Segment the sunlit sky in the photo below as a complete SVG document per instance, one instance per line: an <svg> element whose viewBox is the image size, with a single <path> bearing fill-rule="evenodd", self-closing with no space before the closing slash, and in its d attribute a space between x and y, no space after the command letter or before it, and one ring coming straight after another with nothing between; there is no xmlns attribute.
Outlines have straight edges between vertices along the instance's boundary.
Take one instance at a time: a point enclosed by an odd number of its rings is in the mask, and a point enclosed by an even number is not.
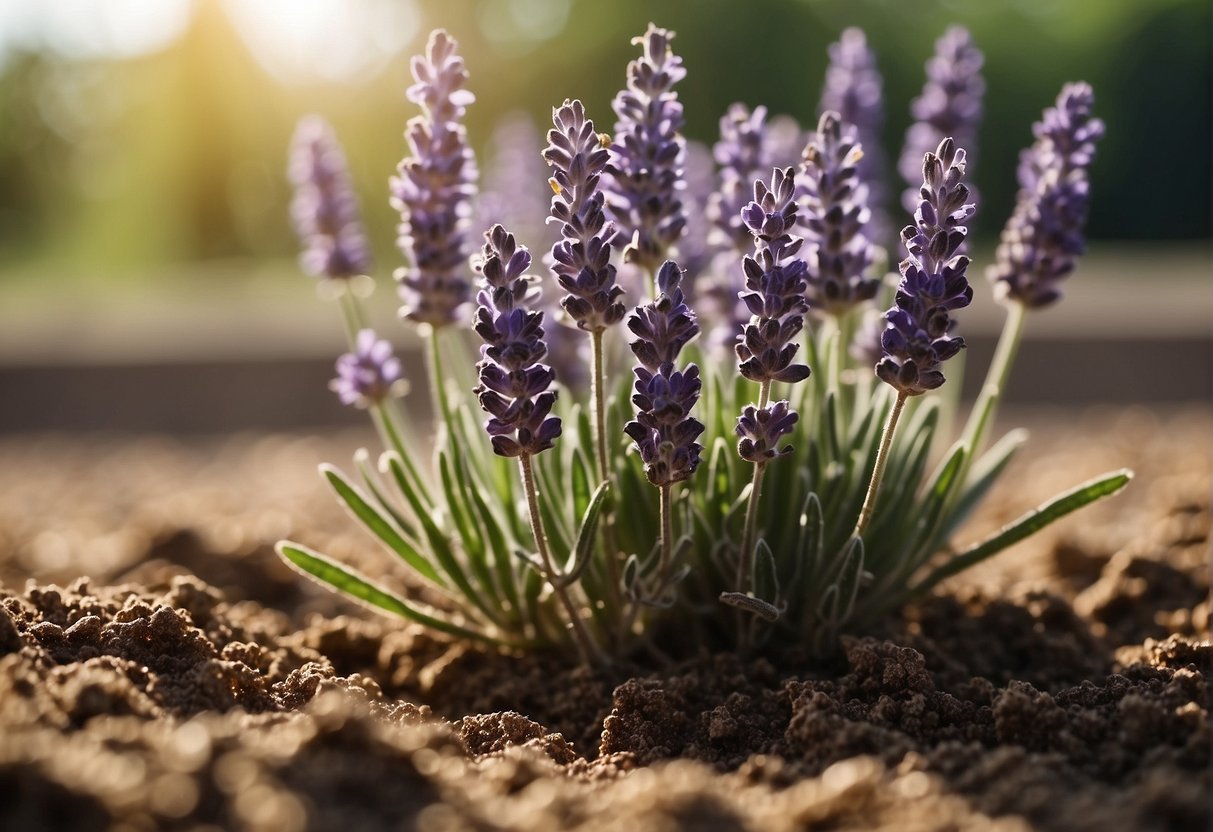
<svg viewBox="0 0 1213 832"><path fill-rule="evenodd" d="M0 66L14 50L49 50L69 58L122 58L135 56L167 46L185 30L197 5L220 2L259 61L278 76L348 78L375 71L404 47L417 33L420 17L414 0L36 0L0 0ZM533 14L542 0L506 0L501 5L507 15L520 20L537 17L552 21L553 14ZM556 1L550 5L567 11L567 2ZM555 15L557 26L563 22L563 13Z"/></svg>

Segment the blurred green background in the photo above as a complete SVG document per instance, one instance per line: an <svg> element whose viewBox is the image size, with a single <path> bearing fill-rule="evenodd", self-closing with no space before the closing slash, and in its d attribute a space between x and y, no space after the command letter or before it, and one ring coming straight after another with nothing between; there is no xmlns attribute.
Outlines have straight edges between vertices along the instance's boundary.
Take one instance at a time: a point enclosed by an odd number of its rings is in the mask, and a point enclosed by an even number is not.
<svg viewBox="0 0 1213 832"><path fill-rule="evenodd" d="M847 24L863 27L877 51L886 86L886 153L895 160L934 39L953 21L968 26L985 52L988 91L976 181L984 198L977 230L989 243L1012 205L1016 154L1030 139L1030 125L1066 80L1092 82L1108 131L1093 173L1092 238L1119 241L1190 241L1209 237L1211 11L1208 0L995 0L942 2L829 0L335 0L0 0L0 290L136 285L194 274L233 285L254 275L289 280L296 246L287 218L286 147L296 118L312 111L330 118L346 145L383 275L400 262L393 246L395 214L386 204L386 181L403 152L402 127L415 110L404 98L409 56L421 49L428 29L442 25L460 40L478 99L468 126L480 152L498 118L521 109L542 125L563 97L580 97L605 130L615 121L608 106L636 49L628 42L651 20L673 29L690 75L678 88L686 107L688 136L710 144L725 106L737 99L813 123L830 43Z"/></svg>

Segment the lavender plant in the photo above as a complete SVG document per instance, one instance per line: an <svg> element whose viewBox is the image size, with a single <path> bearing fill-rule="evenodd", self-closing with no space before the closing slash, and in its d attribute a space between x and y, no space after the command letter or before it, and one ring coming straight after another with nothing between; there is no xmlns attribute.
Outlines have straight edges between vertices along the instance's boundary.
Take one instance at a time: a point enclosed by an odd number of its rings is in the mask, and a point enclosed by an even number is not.
<svg viewBox="0 0 1213 832"><path fill-rule="evenodd" d="M972 300L963 248L975 201L965 182L967 148L953 136L941 136L918 158L919 179L896 292L883 315L877 310L871 220L856 134L836 113L826 112L808 143L800 169L766 165L763 111L730 110L718 154L725 186L711 204L718 253L702 280L730 287L729 269L738 269L745 283L733 293L749 319L734 335L736 363L705 360L695 341L699 327L679 264L654 258L677 240L681 109L669 88L684 72L668 49L669 33L650 25L626 94L636 129L617 144L598 134L579 100L557 107L545 154L553 193L548 220L561 235L551 250L551 283L561 291L562 324L591 344L591 400L580 403L549 360L550 327L526 248L499 224L488 230L481 254L468 265L461 257L472 160L460 125L466 76L449 37L437 32L414 66L414 94L425 114L410 124L412 155L393 184L415 258L404 282L409 316L435 330L465 323L481 337L477 379L458 391L433 387L441 425L427 461L396 402L400 369L387 342L363 327L351 328L351 352L340 359L333 387L344 402L369 410L385 445L376 465L360 451L354 477L325 464L321 474L347 509L413 576L404 594L395 593L300 543L282 541L277 550L292 566L356 599L454 636L499 648L560 651L593 665L650 655L678 656L710 646L756 648L772 637L828 650L841 629L869 626L944 579L1126 484L1129 472L1112 472L1061 495L976 544L958 545L953 538L1025 439L1015 430L983 451L985 433L1006 381L1026 310L1052 302L1082 247L1089 164L1103 125L1092 117L1089 87L1069 84L1035 129L1036 140L1020 164L1020 198L990 273L1010 314L987 383L958 439L941 453L946 363L963 348L954 316ZM297 214L329 217L351 201L335 183L338 155L299 150ZM654 296L629 310L611 258L612 244L624 233L654 272ZM637 364L630 373L611 374L603 336L625 320ZM335 231L303 235L305 250L329 251ZM617 210L643 191L647 217ZM600 185L609 175L614 188L644 186L608 197ZM865 348L845 352L850 332L861 332ZM300 226L333 230L355 221L347 211L341 222ZM475 311L463 312L476 280ZM720 601L742 612L723 615Z"/></svg>

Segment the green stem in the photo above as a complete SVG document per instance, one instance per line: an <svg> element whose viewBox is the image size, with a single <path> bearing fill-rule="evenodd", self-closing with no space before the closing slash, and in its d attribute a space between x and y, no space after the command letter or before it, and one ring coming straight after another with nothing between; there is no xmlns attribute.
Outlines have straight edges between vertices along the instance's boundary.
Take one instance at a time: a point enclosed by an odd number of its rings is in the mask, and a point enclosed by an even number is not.
<svg viewBox="0 0 1213 832"><path fill-rule="evenodd" d="M427 354L431 387L431 394L441 423L449 433L453 430L453 420L449 403L446 393L440 349L439 329L429 325L429 331L426 335L427 341Z"/></svg>
<svg viewBox="0 0 1213 832"><path fill-rule="evenodd" d="M981 391L971 411L962 436L969 449L968 459L974 459L995 416L999 401L1005 388L1021 342L1026 318L1026 305L1015 300L1010 305L1007 316ZM967 476L967 469L960 479L962 483Z"/></svg>
<svg viewBox="0 0 1213 832"><path fill-rule="evenodd" d="M522 454L519 458L532 533L544 572L544 576L564 608L575 643L582 660L587 666L606 663L606 659L590 634L584 620L570 598L567 587L561 581L551 556L539 506L533 468L530 454Z"/></svg>
<svg viewBox="0 0 1213 832"><path fill-rule="evenodd" d="M595 438L595 458L599 482L610 482L610 472L606 434L606 407L605 362L603 346L603 330L591 332L591 361L592 365L591 392ZM613 501L608 497L600 523L601 537L607 569L608 593L611 610L622 610L621 581L618 548L615 534ZM626 639L627 616L621 614L618 623L620 629L616 636L621 642Z"/></svg>
<svg viewBox="0 0 1213 832"><path fill-rule="evenodd" d="M341 291L340 302L347 337L351 350L355 345L357 333L367 326L365 318L358 299L349 286L344 286Z"/></svg>
<svg viewBox="0 0 1213 832"><path fill-rule="evenodd" d="M658 585L663 588L671 567L673 537L672 536L672 523L671 486L667 484L660 487L659 509L661 528L660 557L658 569Z"/></svg>
<svg viewBox="0 0 1213 832"><path fill-rule="evenodd" d="M745 593L752 562L754 547L756 543L758 506L766 462L756 463L746 510L741 548L736 577L736 591ZM761 382L757 408L761 411L767 407L770 398L771 380Z"/></svg>
<svg viewBox="0 0 1213 832"><path fill-rule="evenodd" d="M871 479L859 517L851 537L861 538L872 516L877 496L888 458L897 424L909 395L906 392L900 391L885 424Z"/></svg>

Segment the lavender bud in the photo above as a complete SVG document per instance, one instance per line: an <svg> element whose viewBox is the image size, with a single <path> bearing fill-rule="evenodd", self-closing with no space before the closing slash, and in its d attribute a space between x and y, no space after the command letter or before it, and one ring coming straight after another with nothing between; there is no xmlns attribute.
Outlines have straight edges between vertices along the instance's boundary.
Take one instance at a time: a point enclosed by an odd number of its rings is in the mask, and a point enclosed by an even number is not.
<svg viewBox="0 0 1213 832"><path fill-rule="evenodd" d="M901 235L909 256L900 263L901 279L895 297L895 305L885 313L886 326L881 337L882 356L876 366L876 376L906 395L917 395L942 385L945 380L939 365L964 347L963 339L949 335L955 324L950 311L970 305L973 293L965 274L970 259L959 252L968 232L963 223L974 214L975 206L967 202L971 193L961 181L965 171L965 153L949 137L941 142L936 152L926 154L922 163L923 183L914 225L905 227Z"/></svg>
<svg viewBox="0 0 1213 832"><path fill-rule="evenodd" d="M290 211L303 249L299 262L305 273L319 278L347 279L368 273L372 267L369 246L359 218L358 203L350 181L344 153L330 125L317 115L300 120L292 139L288 176L296 188Z"/></svg>
<svg viewBox="0 0 1213 832"><path fill-rule="evenodd" d="M918 179L921 161L925 153L932 152L944 137L952 137L957 145L973 151L976 147L986 85L980 73L984 60L983 54L975 46L967 29L955 26L948 29L936 42L934 55L926 64L927 79L920 96L912 101L911 110L915 121L908 130L898 170L910 187L902 194L905 210L913 212L918 201Z"/></svg>
<svg viewBox="0 0 1213 832"><path fill-rule="evenodd" d="M531 263L530 251L517 245L515 238L499 224L487 232L481 258L474 268L483 280L478 294L474 328L483 341L481 359L477 366L480 383L474 390L481 406L490 416L485 425L495 453L508 457L536 454L549 448L561 433L560 418L549 415L557 395L550 388L554 378L551 368L540 363L547 351L544 340L543 313L528 308L539 296L532 277L525 273Z"/></svg>
<svg viewBox="0 0 1213 832"><path fill-rule="evenodd" d="M626 88L617 94L612 105L618 118L608 171L608 209L619 230L614 244L625 246L625 260L654 273L683 233L686 221L680 195L685 186L683 168L686 142L679 133L684 123L683 109L672 87L686 75L681 59L673 54L669 44L675 34L650 23L645 33L632 42L642 47L642 56L629 63Z"/></svg>
<svg viewBox="0 0 1213 832"><path fill-rule="evenodd" d="M754 183L754 199L742 212L743 221L754 237L755 255L743 258L746 290L739 297L752 315L736 346L740 372L745 378L761 383L773 381L798 382L808 377L811 370L805 365L791 363L800 345L794 340L804 326L804 313L809 309L804 295L807 288L805 262L795 257L803 241L791 234L798 220L793 168L774 169L770 187L760 180Z"/></svg>
<svg viewBox="0 0 1213 832"><path fill-rule="evenodd" d="M822 115L817 130L805 148L798 181L800 188L801 226L805 229L808 288L807 299L812 308L840 317L858 304L874 298L879 286L879 279L864 277L875 256L874 248L864 232L871 215L866 203L867 191L858 176L858 164L864 154L852 127L844 125L837 113L829 111Z"/></svg>
<svg viewBox="0 0 1213 832"><path fill-rule="evenodd" d="M402 213L397 244L412 265L395 271L403 304L401 316L439 328L460 320L459 308L470 299L471 285L464 275L466 265L465 236L478 172L462 121L467 106L475 97L463 88L468 76L461 57L456 54L457 43L442 29L430 34L425 56L414 56L411 66L415 82L406 92L408 99L421 106L423 113L409 120L405 132L410 154L399 163L396 176L391 179L391 205Z"/></svg>
<svg viewBox="0 0 1213 832"><path fill-rule="evenodd" d="M859 28L851 27L843 30L838 41L828 46L829 60L819 108L821 115L830 110L838 113L843 122L854 126L857 140L865 151L858 163L858 178L868 189L871 216L868 235L871 240L885 241L889 235L890 223L884 207L887 196L885 189L887 163L882 151L882 135L884 124L883 80L877 67L875 54L866 41L865 33Z"/></svg>
<svg viewBox="0 0 1213 832"><path fill-rule="evenodd" d="M582 102L574 100L553 111L554 128L548 132L549 144L542 154L553 170L551 182L554 193L551 203L551 222L559 223L562 239L551 248L552 269L566 294L560 304L578 327L589 332L600 332L623 319L626 310L618 299L624 292L616 283L616 269L609 261L611 240L616 235L615 227L606 221L603 209L603 194L597 188L609 157L604 139L595 133L593 122L586 117Z"/></svg>
<svg viewBox="0 0 1213 832"><path fill-rule="evenodd" d="M1046 306L1061 298L1060 282L1074 270L1076 258L1085 250L1084 228L1087 216L1089 190L1088 171L1094 157L1096 143L1104 134L1104 123L1090 114L1094 99L1092 88L1085 83L1065 84L1054 107L1045 109L1041 121L1034 124L1035 143L1021 154L1019 173L1020 191L1015 208L1002 233L994 264L987 270L999 298L1020 301L1031 309Z"/></svg>
<svg viewBox="0 0 1213 832"><path fill-rule="evenodd" d="M795 410L791 410L787 401L779 400L762 409L747 404L738 420L735 431L739 438L738 447L739 455L747 461L757 464L764 464L777 457L792 453L792 446L777 447L782 437L791 433L799 417Z"/></svg>
<svg viewBox="0 0 1213 832"><path fill-rule="evenodd" d="M402 378L400 361L394 356L391 344L378 338L372 329L363 329L357 333L353 351L340 356L336 362L337 377L330 381L329 387L345 405L365 408L379 403L392 394L393 388L399 386Z"/></svg>
<svg viewBox="0 0 1213 832"><path fill-rule="evenodd" d="M658 298L639 307L627 319L627 326L637 338L630 345L641 366L633 368L636 378L632 400L637 409L636 419L625 425L624 432L633 439L644 463L647 479L656 486L666 486L688 479L700 463L702 445L695 441L704 430L704 425L689 414L699 398L701 387L699 368L693 362L682 371L675 370L675 363L682 348L700 332L694 314L686 304L680 285L684 272L673 261L665 261L657 274Z"/></svg>

